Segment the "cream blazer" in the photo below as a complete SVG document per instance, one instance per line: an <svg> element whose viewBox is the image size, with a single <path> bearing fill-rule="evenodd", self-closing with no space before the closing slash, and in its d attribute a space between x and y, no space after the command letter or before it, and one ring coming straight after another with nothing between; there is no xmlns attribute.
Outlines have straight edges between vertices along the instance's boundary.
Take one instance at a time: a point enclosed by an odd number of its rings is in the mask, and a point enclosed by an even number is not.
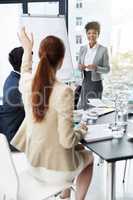
<svg viewBox="0 0 133 200"><path fill-rule="evenodd" d="M72 89L68 86L58 81L56 81L53 87L52 93L50 97L49 106L46 116L40 123L34 122L32 113L31 100L31 95L32 73L31 75L32 58L30 54L28 55L24 53L21 71L20 90L22 94L26 115L26 116L23 122L15 136L11 142L11 144L19 150L25 152L29 161L33 167L42 167L53 170L62 171L72 171L76 169L79 165L79 152L75 151L75 147L78 143L83 137L83 135L87 133L82 129L74 129L73 121L73 117L74 97Z"/></svg>

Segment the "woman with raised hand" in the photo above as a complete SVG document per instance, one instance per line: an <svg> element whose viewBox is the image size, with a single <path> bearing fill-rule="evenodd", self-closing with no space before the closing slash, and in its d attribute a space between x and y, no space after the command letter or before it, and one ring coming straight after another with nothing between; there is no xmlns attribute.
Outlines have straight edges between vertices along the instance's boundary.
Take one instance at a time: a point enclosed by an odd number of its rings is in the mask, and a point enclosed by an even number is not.
<svg viewBox="0 0 133 200"><path fill-rule="evenodd" d="M86 194L92 177L93 157L91 153L85 150L76 150L76 147L87 131L87 127L82 123L79 128L75 129L73 127L73 116L74 98L72 89L68 86L57 80L56 73L61 67L63 62L65 52L65 48L62 40L54 36L48 36L41 41L39 49L39 57L40 59L34 77L31 76L32 60L33 36L31 34L31 40L23 27L19 35L20 42L24 49L24 53L21 70L20 90L22 94L26 115L26 117L15 138L13 139L12 144L18 149L25 152L30 165L30 173L41 181L58 183L74 180L77 175L76 183L77 185L76 200L83 200ZM60 199L70 198L70 190L67 189L61 194Z"/></svg>

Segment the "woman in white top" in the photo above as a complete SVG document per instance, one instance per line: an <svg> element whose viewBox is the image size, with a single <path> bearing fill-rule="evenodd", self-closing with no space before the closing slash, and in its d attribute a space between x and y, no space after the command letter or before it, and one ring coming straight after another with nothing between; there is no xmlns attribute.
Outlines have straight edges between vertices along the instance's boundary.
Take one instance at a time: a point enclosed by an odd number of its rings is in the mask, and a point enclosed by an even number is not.
<svg viewBox="0 0 133 200"><path fill-rule="evenodd" d="M88 41L88 44L84 46L81 46L79 54L79 59L78 66L82 73L83 80L81 93L80 100L78 104L78 108L87 109L88 109L88 99L91 98L102 98L103 85L102 84L102 74L108 73L110 70L108 53L107 48L99 44L98 44L97 40L99 36L100 32L100 24L97 22L93 21L86 24L85 28Z"/></svg>
<svg viewBox="0 0 133 200"><path fill-rule="evenodd" d="M57 70L61 68L65 52L65 48L63 42L58 38L54 36L48 36L41 41L39 52L39 56L40 60L34 77L31 76L32 60L33 36L30 40L23 27L19 35L20 41L24 49L24 53L21 70L20 88L24 104L26 115L25 119L12 142L12 144L18 149L25 152L31 167L31 174L39 179L39 180L47 182L58 182L73 181L77 175L76 186L77 184L76 200L84 200L92 177L93 161L93 157L91 153L83 149L80 149L78 145L79 142L87 132L87 127L82 123L79 128L75 129L73 127L73 118L74 96L71 88L57 80L56 75ZM66 189L62 194L60 198L65 198L70 196L70 190Z"/></svg>

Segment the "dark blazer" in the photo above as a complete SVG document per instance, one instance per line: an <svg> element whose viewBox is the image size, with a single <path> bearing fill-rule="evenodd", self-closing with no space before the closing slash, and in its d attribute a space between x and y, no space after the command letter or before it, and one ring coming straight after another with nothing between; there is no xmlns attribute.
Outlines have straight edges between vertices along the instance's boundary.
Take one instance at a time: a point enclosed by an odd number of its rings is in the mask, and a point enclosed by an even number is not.
<svg viewBox="0 0 133 200"><path fill-rule="evenodd" d="M21 93L20 93L18 88L19 86L20 74L16 73L17 72L12 71L7 78L4 84L3 91L3 105L7 105L11 107L16 107L16 106L18 107L23 106L21 95Z"/></svg>
<svg viewBox="0 0 133 200"><path fill-rule="evenodd" d="M3 105L0 106L0 131L4 134L5 134L8 140L8 142L10 142L12 138L13 138L22 122L25 116L25 113L22 101L21 94L18 89L19 82L20 78L20 75L13 71L12 71L8 77L7 78L4 85L3 92Z"/></svg>

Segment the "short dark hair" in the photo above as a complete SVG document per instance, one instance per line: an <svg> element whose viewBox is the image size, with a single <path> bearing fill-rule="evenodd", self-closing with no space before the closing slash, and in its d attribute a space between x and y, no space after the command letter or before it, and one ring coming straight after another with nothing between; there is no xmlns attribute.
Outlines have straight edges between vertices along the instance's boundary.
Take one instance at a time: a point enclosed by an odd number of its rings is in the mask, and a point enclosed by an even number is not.
<svg viewBox="0 0 133 200"><path fill-rule="evenodd" d="M21 62L22 64L22 58L24 51L22 47L18 47L14 48L9 54L9 58L8 56L9 61L12 66L14 70L20 72Z"/></svg>
<svg viewBox="0 0 133 200"><path fill-rule="evenodd" d="M91 21L93 22L89 22L85 25L85 29L87 33L89 31L87 30L93 29L97 31L99 36L100 32L100 23L96 21Z"/></svg>

